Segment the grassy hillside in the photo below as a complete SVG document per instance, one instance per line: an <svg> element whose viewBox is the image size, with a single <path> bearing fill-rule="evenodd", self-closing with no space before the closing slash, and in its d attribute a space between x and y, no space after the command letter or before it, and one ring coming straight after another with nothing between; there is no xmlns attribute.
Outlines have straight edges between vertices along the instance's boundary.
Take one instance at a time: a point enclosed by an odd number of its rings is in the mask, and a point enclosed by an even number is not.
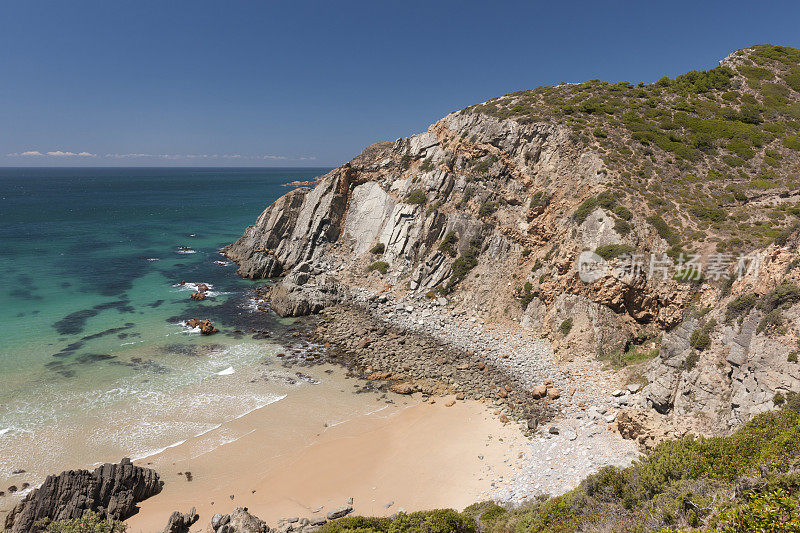
<svg viewBox="0 0 800 533"><path fill-rule="evenodd" d="M662 215L650 221L678 254L683 246L689 250L746 251L766 245L796 223L800 210L797 200L785 200L789 193L800 188L800 50L783 46L761 45L736 51L715 68L705 71L692 71L672 79L665 77L652 84L610 83L594 80L512 93L469 108L477 112L525 123L548 122L571 127L576 141L593 147L601 154L612 178L606 198L592 198L588 202L637 206L644 204ZM774 196L776 205L762 205L761 199ZM624 231L625 216L618 215Z"/></svg>

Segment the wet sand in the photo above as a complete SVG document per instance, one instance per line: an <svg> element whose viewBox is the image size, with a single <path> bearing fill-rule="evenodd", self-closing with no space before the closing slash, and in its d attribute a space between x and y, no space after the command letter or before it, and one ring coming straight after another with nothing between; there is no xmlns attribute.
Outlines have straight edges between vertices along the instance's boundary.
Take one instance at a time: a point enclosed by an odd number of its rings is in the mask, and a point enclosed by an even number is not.
<svg viewBox="0 0 800 533"><path fill-rule="evenodd" d="M160 531L172 511L196 508L201 518L191 531L204 531L214 513L227 513L237 506L246 507L273 527L280 517L318 517L354 498L354 514L389 515L401 509L408 511L446 507L460 509L480 499L480 492L489 488L492 479L507 472L503 460L514 456L524 439L515 425L504 425L481 403L459 401L447 408L448 398L436 398L435 403L423 402L417 397L389 395L392 405L375 393L327 393L312 386L275 404L253 412L219 428L239 437L222 446L210 448L199 437L136 463L156 469L166 483L162 493L140 504L141 512L127 521L130 533ZM346 419L340 415L357 405L361 406L360 413ZM374 402L374 409L363 410L364 402ZM355 380L342 380L349 388Z"/></svg>

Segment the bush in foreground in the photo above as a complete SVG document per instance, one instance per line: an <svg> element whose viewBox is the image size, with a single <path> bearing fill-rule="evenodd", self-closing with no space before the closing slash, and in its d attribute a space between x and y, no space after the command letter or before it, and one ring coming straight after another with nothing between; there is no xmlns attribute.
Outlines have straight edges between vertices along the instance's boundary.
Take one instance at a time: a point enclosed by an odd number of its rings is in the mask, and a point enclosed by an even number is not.
<svg viewBox="0 0 800 533"><path fill-rule="evenodd" d="M478 530L472 518L450 509L409 513L399 513L391 518L376 518L354 517L340 519L324 525L321 531L325 533L421 533L477 533Z"/></svg>
<svg viewBox="0 0 800 533"><path fill-rule="evenodd" d="M95 512L88 511L80 518L52 522L47 519L37 522L37 525L43 528L45 532L50 533L123 533L127 527L123 522L110 522Z"/></svg>

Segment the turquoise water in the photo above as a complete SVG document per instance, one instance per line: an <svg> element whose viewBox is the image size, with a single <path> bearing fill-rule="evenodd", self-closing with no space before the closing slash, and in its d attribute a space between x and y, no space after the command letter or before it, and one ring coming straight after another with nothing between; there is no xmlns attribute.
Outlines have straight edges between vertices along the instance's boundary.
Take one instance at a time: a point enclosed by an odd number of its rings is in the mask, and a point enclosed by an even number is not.
<svg viewBox="0 0 800 533"><path fill-rule="evenodd" d="M327 169L160 169L0 169L0 472L1 479L13 468L46 471L69 455L88 459L94 455L142 455L214 427L226 420L279 399L286 392L279 387L254 382L253 375L273 353L284 348L290 323L253 309L251 296L254 283L235 276L235 266L217 253L220 247L236 239L269 203L288 191L285 182L321 176ZM180 324L192 317L211 319L221 332L206 338ZM210 297L200 303L189 299L192 284L203 282L211 287ZM252 340L252 328L274 331L273 340Z"/></svg>

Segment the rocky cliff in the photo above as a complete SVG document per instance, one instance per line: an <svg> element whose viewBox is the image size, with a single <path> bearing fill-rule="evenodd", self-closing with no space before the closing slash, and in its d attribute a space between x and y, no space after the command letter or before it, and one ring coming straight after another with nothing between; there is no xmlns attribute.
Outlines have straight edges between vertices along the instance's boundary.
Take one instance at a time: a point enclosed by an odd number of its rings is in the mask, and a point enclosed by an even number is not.
<svg viewBox="0 0 800 533"><path fill-rule="evenodd" d="M456 316L521 326L548 340L562 358L601 357L646 385L643 406L698 432L724 432L779 402L783 393L798 389L796 288L798 259L797 225L800 212L800 50L763 44L734 52L716 67L646 84L586 82L513 93L448 115L417 136L372 145L354 159L322 177L314 187L298 187L267 208L224 253L238 264L241 276L278 279L271 293L272 307L281 315L310 314L359 292L434 302Z"/></svg>

